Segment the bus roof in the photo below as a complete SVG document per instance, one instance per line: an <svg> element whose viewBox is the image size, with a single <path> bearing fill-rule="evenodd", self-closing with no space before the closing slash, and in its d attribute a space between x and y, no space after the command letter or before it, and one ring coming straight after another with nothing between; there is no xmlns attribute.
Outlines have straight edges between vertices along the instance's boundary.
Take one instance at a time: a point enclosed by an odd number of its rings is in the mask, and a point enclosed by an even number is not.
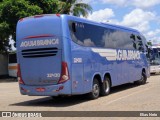
<svg viewBox="0 0 160 120"><path fill-rule="evenodd" d="M83 22L92 23L92 24L101 26L106 27L106 26L109 27L116 29L127 31L133 32L139 34L141 33L137 30L132 28L126 27L119 25L112 24L108 23L98 22L90 20L87 19L74 16L62 14L61 16L63 16L69 18L73 20L79 20Z"/></svg>
<svg viewBox="0 0 160 120"><path fill-rule="evenodd" d="M116 29L127 31L133 32L138 34L142 34L137 30L132 28L126 27L119 25L112 24L108 23L98 22L90 20L83 18L78 17L65 14L43 14L41 15L37 15L24 18L20 19L19 21L26 19L39 17L48 16L52 16L56 15L58 17L62 16L62 19L67 19L65 18L75 20L79 21L77 20L79 20L83 22L92 23L92 24L101 26L106 27L106 26Z"/></svg>

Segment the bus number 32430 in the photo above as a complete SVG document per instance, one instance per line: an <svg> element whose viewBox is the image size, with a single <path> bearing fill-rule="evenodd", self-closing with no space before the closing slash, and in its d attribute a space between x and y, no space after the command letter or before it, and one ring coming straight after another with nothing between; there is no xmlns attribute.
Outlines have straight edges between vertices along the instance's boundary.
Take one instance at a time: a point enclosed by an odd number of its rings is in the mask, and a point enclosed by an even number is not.
<svg viewBox="0 0 160 120"><path fill-rule="evenodd" d="M47 76L47 78L58 77L60 77L60 73L48 73Z"/></svg>

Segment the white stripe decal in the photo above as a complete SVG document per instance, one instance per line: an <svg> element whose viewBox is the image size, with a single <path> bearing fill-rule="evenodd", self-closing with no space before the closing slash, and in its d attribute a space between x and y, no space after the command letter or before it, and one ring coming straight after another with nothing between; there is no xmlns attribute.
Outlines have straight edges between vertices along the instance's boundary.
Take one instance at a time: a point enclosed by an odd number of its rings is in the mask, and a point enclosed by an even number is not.
<svg viewBox="0 0 160 120"><path fill-rule="evenodd" d="M108 60L116 60L117 56L117 54L116 50L110 49L97 49L93 48L92 51L97 53L101 56L106 58Z"/></svg>
<svg viewBox="0 0 160 120"><path fill-rule="evenodd" d="M140 52L135 50L122 50L118 49L120 50L112 49L104 49L92 48L91 50L96 53L98 53L101 57L105 57L106 59L111 61L118 60L138 60L142 57L140 57Z"/></svg>

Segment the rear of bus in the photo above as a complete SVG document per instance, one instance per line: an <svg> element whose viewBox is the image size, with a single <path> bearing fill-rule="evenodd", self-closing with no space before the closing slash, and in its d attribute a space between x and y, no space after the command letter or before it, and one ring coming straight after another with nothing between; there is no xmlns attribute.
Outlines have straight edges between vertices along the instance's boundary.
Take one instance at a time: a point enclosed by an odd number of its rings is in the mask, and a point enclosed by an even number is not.
<svg viewBox="0 0 160 120"><path fill-rule="evenodd" d="M39 16L35 16L22 19L18 21L17 28L17 34L16 32L17 38L17 47L18 69L18 77L20 89L21 94L26 95L30 95L57 96L62 94L66 95L71 94L71 84L69 80L69 73L68 64L66 60L65 62L64 51L64 47L63 40L64 38L62 32L62 17L58 15L37 15Z"/></svg>
<svg viewBox="0 0 160 120"><path fill-rule="evenodd" d="M150 65L150 73L153 74L160 73L160 48L154 47L153 45L151 52Z"/></svg>

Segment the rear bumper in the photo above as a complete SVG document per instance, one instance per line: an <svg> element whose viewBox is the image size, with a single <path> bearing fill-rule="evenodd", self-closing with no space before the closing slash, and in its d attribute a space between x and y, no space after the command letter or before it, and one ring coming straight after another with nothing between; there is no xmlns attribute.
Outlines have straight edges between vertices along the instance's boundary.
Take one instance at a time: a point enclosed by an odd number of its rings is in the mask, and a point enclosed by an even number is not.
<svg viewBox="0 0 160 120"><path fill-rule="evenodd" d="M69 87L69 83L65 83L65 84L52 85L38 86L32 86L19 84L20 93L23 95L36 96L51 96L66 95L71 95L71 87Z"/></svg>

